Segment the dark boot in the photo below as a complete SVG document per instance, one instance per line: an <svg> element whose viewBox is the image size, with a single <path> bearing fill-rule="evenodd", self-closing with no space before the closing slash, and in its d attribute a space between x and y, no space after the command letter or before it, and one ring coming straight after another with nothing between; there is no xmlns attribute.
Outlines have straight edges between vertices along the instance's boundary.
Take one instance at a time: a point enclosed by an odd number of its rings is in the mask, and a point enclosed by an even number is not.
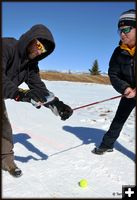
<svg viewBox="0 0 137 200"><path fill-rule="evenodd" d="M15 163L9 166L4 166L3 164L2 168L4 171L8 171L10 175L12 175L14 177L20 177L22 174L21 168L20 170Z"/></svg>
<svg viewBox="0 0 137 200"><path fill-rule="evenodd" d="M14 177L20 177L22 174L21 168L20 170L18 167L14 167L16 168L11 168L8 170L10 174Z"/></svg>
<svg viewBox="0 0 137 200"><path fill-rule="evenodd" d="M102 155L107 152L112 152L114 150L110 148L105 148L97 147L99 148L95 147L92 151L92 153L100 155Z"/></svg>

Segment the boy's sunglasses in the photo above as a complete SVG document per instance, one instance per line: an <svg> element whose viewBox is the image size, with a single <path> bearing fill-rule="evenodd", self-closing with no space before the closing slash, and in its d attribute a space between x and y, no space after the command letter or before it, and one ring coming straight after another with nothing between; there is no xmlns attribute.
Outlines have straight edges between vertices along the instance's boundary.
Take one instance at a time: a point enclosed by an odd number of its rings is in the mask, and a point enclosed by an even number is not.
<svg viewBox="0 0 137 200"><path fill-rule="evenodd" d="M45 53L46 51L46 50L43 44L37 40L36 39L36 44L38 49L41 50L42 53Z"/></svg>
<svg viewBox="0 0 137 200"><path fill-rule="evenodd" d="M130 26L128 27L120 29L122 28L120 28L118 29L118 33L121 34L123 33L126 34L128 33L134 28Z"/></svg>

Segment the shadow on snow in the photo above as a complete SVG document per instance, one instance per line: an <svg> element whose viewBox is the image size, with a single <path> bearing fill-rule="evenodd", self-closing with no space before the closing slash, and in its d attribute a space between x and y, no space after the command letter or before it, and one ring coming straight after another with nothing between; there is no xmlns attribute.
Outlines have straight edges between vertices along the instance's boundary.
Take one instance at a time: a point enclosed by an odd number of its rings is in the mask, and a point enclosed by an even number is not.
<svg viewBox="0 0 137 200"><path fill-rule="evenodd" d="M35 160L47 160L48 158L49 157L60 154L83 145L84 144L88 144L93 143L96 145L94 146L99 146L99 145L102 140L103 136L105 133L105 131L100 129L84 127L77 127L67 126L63 126L63 130L72 134L73 134L77 137L82 141L82 143L74 147L71 147L50 155L49 156L43 153L30 142L27 140L31 138L28 134L24 133L19 133L15 135L13 135L13 138L14 144L17 143L24 145L29 151L34 153L41 157L42 158L38 159L31 155L25 156L27 157L19 156L15 156L15 160L17 160L21 162L27 162L32 159ZM115 145L115 149L119 151L125 155L132 160L135 161L135 154L129 150L117 141L116 141Z"/></svg>
<svg viewBox="0 0 137 200"><path fill-rule="evenodd" d="M73 134L77 137L82 141L82 144L86 144L95 143L95 146L99 146L105 133L105 131L103 130L94 128L80 127L64 126L63 128L64 130ZM115 149L119 151L125 155L132 160L135 161L135 154L129 150L117 141L116 141L115 145Z"/></svg>
<svg viewBox="0 0 137 200"><path fill-rule="evenodd" d="M42 152L37 148L30 142L27 140L31 138L28 134L24 133L19 133L15 135L13 135L13 141L15 145L15 143L19 143L21 144L29 150L29 151L34 153L41 157L42 158L38 159L31 155L29 155L25 157L21 156L16 156L15 154L15 160L22 162L27 162L32 159L35 160L45 160L49 157L47 155Z"/></svg>

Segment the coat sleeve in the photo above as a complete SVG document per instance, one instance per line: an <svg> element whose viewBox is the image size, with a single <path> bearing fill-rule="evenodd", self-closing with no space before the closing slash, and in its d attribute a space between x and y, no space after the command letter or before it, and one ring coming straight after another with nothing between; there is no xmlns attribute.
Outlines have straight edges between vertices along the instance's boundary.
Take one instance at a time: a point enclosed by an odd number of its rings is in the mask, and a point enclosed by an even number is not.
<svg viewBox="0 0 137 200"><path fill-rule="evenodd" d="M15 94L18 90L18 87L8 78L6 70L7 69L8 63L10 59L11 52L8 52L11 50L3 47L5 46L3 44L2 57L2 86L3 98L5 99L9 99L7 98L13 99L13 98Z"/></svg>
<svg viewBox="0 0 137 200"><path fill-rule="evenodd" d="M29 71L27 81L24 82L28 85L28 87L31 89L37 89L43 93L43 94L47 95L49 91L44 83L41 79L39 73L39 68L37 64L38 63L33 63L35 64L31 64L29 67Z"/></svg>
<svg viewBox="0 0 137 200"><path fill-rule="evenodd" d="M108 74L112 85L116 91L122 94L124 94L124 90L128 87L130 87L130 85L124 80L123 75L121 71L121 66L120 59L118 59L119 55L115 52L117 51L115 49L114 53L113 53L111 58L109 64Z"/></svg>

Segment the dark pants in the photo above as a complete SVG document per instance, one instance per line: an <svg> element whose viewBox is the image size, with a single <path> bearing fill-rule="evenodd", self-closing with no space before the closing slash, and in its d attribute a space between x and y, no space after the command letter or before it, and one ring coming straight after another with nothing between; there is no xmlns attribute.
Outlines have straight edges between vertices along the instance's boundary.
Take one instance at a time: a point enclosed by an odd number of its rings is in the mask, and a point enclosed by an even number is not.
<svg viewBox="0 0 137 200"><path fill-rule="evenodd" d="M122 129L131 112L134 108L136 105L136 99L134 98L128 99L124 97L122 98L121 99L119 105L114 118L111 124L109 129L104 136L102 140L102 144L101 142L100 147L105 148L113 148L114 146L115 141L116 141L119 136Z"/></svg>
<svg viewBox="0 0 137 200"><path fill-rule="evenodd" d="M7 112L6 109L4 99L2 103L3 107L2 122L2 148L1 152L2 156L1 154L2 162L2 169L7 170L9 171L10 169L15 167L16 166L14 162L14 158L13 145L12 130L10 122L8 118Z"/></svg>

